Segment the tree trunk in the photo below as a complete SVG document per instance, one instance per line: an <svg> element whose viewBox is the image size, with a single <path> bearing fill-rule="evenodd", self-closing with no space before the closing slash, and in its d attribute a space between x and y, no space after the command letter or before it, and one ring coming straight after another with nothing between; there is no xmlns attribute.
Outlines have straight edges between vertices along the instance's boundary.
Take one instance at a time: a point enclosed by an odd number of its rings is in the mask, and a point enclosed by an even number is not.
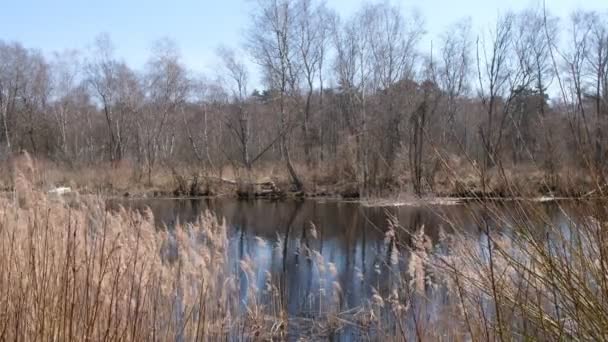
<svg viewBox="0 0 608 342"><path fill-rule="evenodd" d="M8 124L8 104L5 104L3 110L2 114L3 116L3 122L5 138L6 138L7 152L10 153L11 151L11 145L9 133Z"/></svg>
<svg viewBox="0 0 608 342"><path fill-rule="evenodd" d="M291 159L288 146L287 145L287 140L285 134L281 139L281 149L282 149L288 171L292 181L295 191L302 191L303 185L294 168Z"/></svg>

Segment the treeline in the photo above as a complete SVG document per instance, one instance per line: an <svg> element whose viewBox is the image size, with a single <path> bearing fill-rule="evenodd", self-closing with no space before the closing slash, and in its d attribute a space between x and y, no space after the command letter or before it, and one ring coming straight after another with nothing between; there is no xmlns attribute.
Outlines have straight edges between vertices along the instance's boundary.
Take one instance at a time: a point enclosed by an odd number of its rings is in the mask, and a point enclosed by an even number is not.
<svg viewBox="0 0 608 342"><path fill-rule="evenodd" d="M191 164L206 174L218 175L229 165L242 179L251 181L251 173L262 165L281 165L296 191L306 187L313 173L316 182L354 183L359 192L406 187L418 194L434 191L436 174L443 172L457 176L464 170L472 170L484 191L493 171L521 167L542 172L549 187L559 178L562 167L581 169L602 185L608 157L608 13L577 11L568 18L555 18L548 10L536 8L500 15L491 27L475 33L468 18L454 22L436 39L425 38L424 20L413 12L408 14L387 3L363 5L351 18L342 18L318 0L260 0L255 4L241 49L220 48L217 53L222 66L215 75L196 75L183 64L176 44L166 38L156 42L145 68L135 71L114 55L110 37L100 34L89 52L67 51L48 56L15 42L0 42L0 99L2 156L21 150L73 167L108 162L132 161L138 179L149 179L158 167ZM264 90L251 89L251 64L257 65L263 78Z"/></svg>

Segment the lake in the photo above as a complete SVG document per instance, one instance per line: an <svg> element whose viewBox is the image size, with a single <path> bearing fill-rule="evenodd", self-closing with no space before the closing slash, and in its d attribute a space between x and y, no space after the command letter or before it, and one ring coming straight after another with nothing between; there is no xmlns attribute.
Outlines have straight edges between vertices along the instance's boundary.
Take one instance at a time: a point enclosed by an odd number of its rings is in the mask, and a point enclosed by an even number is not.
<svg viewBox="0 0 608 342"><path fill-rule="evenodd" d="M402 286L401 271L408 268L410 254L408 249L416 233L423 229L432 244L436 244L456 227L460 230L479 235L479 244L483 247L486 224L494 230L502 230L508 235L510 225L531 223L521 218L535 217L540 232L546 223L568 226L574 211L577 217L585 217L588 212L598 213L597 208L591 204L555 203L538 203L522 205L518 202L506 203L407 206L389 207L368 207L356 202L325 200L246 201L229 198L207 199L166 199L116 200L111 203L138 209L151 208L158 227L171 229L175 223L192 221L206 209L225 219L229 230L229 261L235 271L241 273L241 296L246 299L252 281L257 288L264 288L269 277L279 280L283 299L289 317L294 319L290 327L293 336L306 335L311 327L307 323L331 310L346 312L372 302L376 294L384 298L389 297L395 286ZM425 315L432 320L449 299L441 290L410 302L425 306ZM338 340L356 340L359 332L348 325L332 338ZM253 279L240 270L242 260L250 260L256 265ZM389 227L397 225L392 234L388 234Z"/></svg>

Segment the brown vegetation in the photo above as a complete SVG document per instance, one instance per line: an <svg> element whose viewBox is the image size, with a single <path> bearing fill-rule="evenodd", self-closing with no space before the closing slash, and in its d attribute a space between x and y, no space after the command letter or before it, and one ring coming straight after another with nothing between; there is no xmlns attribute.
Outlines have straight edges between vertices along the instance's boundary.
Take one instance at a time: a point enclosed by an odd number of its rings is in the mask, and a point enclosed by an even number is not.
<svg viewBox="0 0 608 342"><path fill-rule="evenodd" d="M0 307L0 337L5 340L34 340L38 339L111 341L118 340L140 341L193 340L216 340L226 336L269 338L285 336L285 327L280 325L281 313L257 306L253 299L247 305L249 312L240 314L238 278L228 266L226 226L208 213L202 213L197 222L176 226L173 230L156 229L151 212L143 213L122 209L114 212L107 211L103 200L95 197L79 197L67 200L48 195L33 188L29 179L22 171L16 174L16 187L9 198L2 198L0 205Z"/></svg>
<svg viewBox="0 0 608 342"><path fill-rule="evenodd" d="M0 211L0 340L156 341L175 340L284 340L302 336L319 339L348 333L365 340L503 340L608 340L608 256L606 203L601 200L571 213L560 207L569 222L557 225L530 201L514 201L511 210L484 199L476 203L484 209L474 212L475 233L448 219L438 241L433 241L421 226L405 227L390 219L381 247L391 279L384 287L371 284L371 297L356 308L343 307L343 287L335 276L337 267L311 246L302 246L302 255L317 268L319 288L312 317L290 317L284 299L289 295L284 274L264 274L263 286L259 286L259 265L247 256L237 261L228 259L228 229L220 219L205 211L195 222L157 228L151 211L108 210L104 198L89 194L197 196L238 192L240 196L299 194L368 197L407 192L476 198L534 196L605 197L608 144L608 26L605 13L577 12L568 19L555 18L543 8L502 15L492 29L473 40L467 20L456 23L427 53L417 46L424 33L418 16L406 15L387 3L364 6L345 21L319 2L304 0L258 0L246 38L248 56L262 68L265 90L249 92L247 65L234 50L220 49L224 70L215 80L194 78L183 65L175 44L165 39L157 42L144 72L138 73L115 57L110 39L102 34L88 57L69 51L48 60L40 52L0 41L0 140L2 156ZM278 236L272 248L273 257L286 259L288 242ZM60 185L80 190L62 198L46 191ZM307 233L316 240L317 228L312 224ZM258 236L259 245L270 243Z"/></svg>
<svg viewBox="0 0 608 342"><path fill-rule="evenodd" d="M535 206L520 201L510 210L485 203L476 220L479 231L464 230L457 222L446 221L446 229L435 242L425 234L424 227L403 227L393 220L389 222L382 248L386 253L387 270L391 272L390 282L380 288L372 287L372 296L358 308L347 308L342 305L342 286L336 277L336 265L325 260L319 251L303 245L302 253L317 267L319 280L318 302L313 319L288 315L283 299L287 295L284 276L266 274L263 288L258 285L260 271L256 262L245 255L242 260L230 260L227 253L228 241L226 225L209 213L204 213L194 222L163 229L156 228L150 211L142 213L122 208L110 212L98 197L61 198L35 190L30 178L35 168L26 155L16 164L15 189L0 201L0 337L7 340L57 339L62 340L186 340L201 341L223 339L248 340L282 340L297 336L328 338L344 333L365 340L505 340L522 339L559 340L607 340L608 323L605 232L606 226L605 203L585 207L570 218L567 226L557 225ZM279 236L273 249L276 258L285 257L287 243ZM311 224L308 234L313 240L317 238L317 228ZM258 244L267 245L267 240L257 237Z"/></svg>
<svg viewBox="0 0 608 342"><path fill-rule="evenodd" d="M605 13L576 11L570 18L556 18L543 8L532 8L500 16L489 31L472 32L469 20L456 21L429 48L419 46L424 33L421 17L385 3L365 5L350 18L343 19L318 0L259 0L254 7L245 40L245 51L220 48L218 73L200 79L187 71L175 43L165 38L155 43L145 68L138 73L115 56L110 37L100 34L87 54L67 51L48 58L17 43L0 42L0 100L2 157L25 149L60 175L44 177L50 182L76 182L79 188L136 193L145 190L168 194L202 194L232 191L222 186L237 183L248 194L251 184L272 181L284 192L335 193L351 196L381 196L392 193L505 195L503 178L521 186L522 195L545 194L569 195L582 194L605 185L608 111L608 29ZM260 66L263 89L251 91L247 58Z"/></svg>

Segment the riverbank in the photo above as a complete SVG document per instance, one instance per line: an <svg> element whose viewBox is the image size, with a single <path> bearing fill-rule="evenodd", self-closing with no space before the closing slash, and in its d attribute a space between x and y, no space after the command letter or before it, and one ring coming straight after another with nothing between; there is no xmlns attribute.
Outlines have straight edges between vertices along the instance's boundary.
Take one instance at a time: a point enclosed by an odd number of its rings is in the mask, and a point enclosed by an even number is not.
<svg viewBox="0 0 608 342"><path fill-rule="evenodd" d="M320 167L312 172L301 171L303 186L302 190L295 191L282 167L274 165L263 166L253 170L246 178L242 171L226 168L216 172L206 172L194 166L158 167L149 178L135 165L126 161L116 164L105 163L89 166L67 166L43 160L33 160L29 156L4 164L0 171L0 189L10 191L14 188L13 168L30 170L30 177L38 188L50 191L65 189L83 194L101 195L106 197L149 198L223 197L228 196L248 199L327 198L336 198L348 200L360 200L367 204L410 205L422 202L432 204L462 202L482 199L487 200L524 199L537 201L561 199L575 199L605 197L604 191L606 187L600 185L588 174L579 169L563 167L550 182L542 172L531 166L517 166L500 172L493 170L488 173L485 190L478 175L469 168L463 167L457 172L436 173L432 183L427 181L422 196L415 196L409 173L395 176L396 180L364 191L362 186L348 177L341 178L329 174L326 168Z"/></svg>

